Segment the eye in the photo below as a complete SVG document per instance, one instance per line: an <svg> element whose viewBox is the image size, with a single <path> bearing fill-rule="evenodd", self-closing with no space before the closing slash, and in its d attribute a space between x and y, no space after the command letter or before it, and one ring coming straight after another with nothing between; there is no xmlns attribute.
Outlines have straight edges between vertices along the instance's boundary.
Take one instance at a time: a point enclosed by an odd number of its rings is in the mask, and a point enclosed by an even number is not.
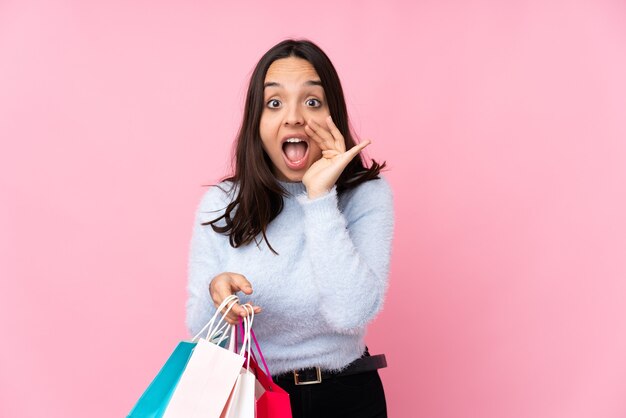
<svg viewBox="0 0 626 418"><path fill-rule="evenodd" d="M320 100L312 98L306 101L307 106L314 107L316 108L321 106L321 104Z"/></svg>
<svg viewBox="0 0 626 418"><path fill-rule="evenodd" d="M276 99L271 99L266 103L269 108L278 108L280 105L280 101Z"/></svg>

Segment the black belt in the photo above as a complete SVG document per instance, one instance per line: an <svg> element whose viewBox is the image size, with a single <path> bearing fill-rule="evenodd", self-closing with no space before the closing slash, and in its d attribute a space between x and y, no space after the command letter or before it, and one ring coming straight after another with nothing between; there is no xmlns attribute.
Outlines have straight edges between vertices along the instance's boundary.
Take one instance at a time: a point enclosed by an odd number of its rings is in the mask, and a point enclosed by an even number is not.
<svg viewBox="0 0 626 418"><path fill-rule="evenodd" d="M345 368L340 371L329 371L321 370L320 367L313 367L295 370L276 376L275 380L289 380L293 379L295 385L300 385L319 384L325 379L331 379L337 377L346 376L371 371L382 368L387 366L385 355L383 354L371 356L367 350L362 357L352 362Z"/></svg>

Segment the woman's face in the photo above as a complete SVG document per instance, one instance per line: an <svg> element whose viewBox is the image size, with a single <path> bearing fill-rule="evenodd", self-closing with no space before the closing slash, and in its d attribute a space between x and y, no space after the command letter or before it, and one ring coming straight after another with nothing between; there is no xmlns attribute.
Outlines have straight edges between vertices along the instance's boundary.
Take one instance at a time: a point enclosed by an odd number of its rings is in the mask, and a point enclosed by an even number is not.
<svg viewBox="0 0 626 418"><path fill-rule="evenodd" d="M313 66L306 60L294 57L275 60L268 69L264 85L264 107L260 122L260 132L263 148L272 161L274 175L280 180L293 182L301 181L304 174L311 165L323 156L318 144L305 134L304 127L308 121L313 120L325 126L325 118L329 115L329 111L319 77Z"/></svg>

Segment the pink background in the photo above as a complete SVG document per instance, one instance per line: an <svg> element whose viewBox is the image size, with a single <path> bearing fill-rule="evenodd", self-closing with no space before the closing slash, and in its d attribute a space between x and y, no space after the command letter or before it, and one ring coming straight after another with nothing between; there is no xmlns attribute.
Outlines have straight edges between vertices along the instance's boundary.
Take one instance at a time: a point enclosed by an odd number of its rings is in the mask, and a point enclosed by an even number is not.
<svg viewBox="0 0 626 418"><path fill-rule="evenodd" d="M504 1L352 2L43 1L5 0L0 1L0 327L0 417L122 417L128 412L180 338L185 338L184 315L187 253L193 212L206 185L225 175L232 141L239 125L248 75L263 52L286 36L308 37L327 51L341 75L356 131L373 140L367 155L390 163L386 174L395 191L397 216L390 289L384 311L370 327L368 343L374 353L386 352L390 366L382 371L391 417L570 417L626 417L626 16L626 4L621 1Z"/></svg>

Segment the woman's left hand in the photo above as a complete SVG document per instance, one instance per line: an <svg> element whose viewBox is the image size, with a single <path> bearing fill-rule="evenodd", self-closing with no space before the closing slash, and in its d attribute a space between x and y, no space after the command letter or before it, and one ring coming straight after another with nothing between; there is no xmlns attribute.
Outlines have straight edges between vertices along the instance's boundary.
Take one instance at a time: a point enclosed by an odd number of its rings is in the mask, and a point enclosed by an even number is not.
<svg viewBox="0 0 626 418"><path fill-rule="evenodd" d="M327 129L313 120L309 120L305 127L305 131L308 136L316 142L322 151L322 158L311 165L304 175L302 181L307 190L308 197L312 199L326 194L334 185L345 168L354 157L364 148L372 142L370 140L366 140L354 146L346 152L344 137L332 121L331 116L326 117Z"/></svg>

